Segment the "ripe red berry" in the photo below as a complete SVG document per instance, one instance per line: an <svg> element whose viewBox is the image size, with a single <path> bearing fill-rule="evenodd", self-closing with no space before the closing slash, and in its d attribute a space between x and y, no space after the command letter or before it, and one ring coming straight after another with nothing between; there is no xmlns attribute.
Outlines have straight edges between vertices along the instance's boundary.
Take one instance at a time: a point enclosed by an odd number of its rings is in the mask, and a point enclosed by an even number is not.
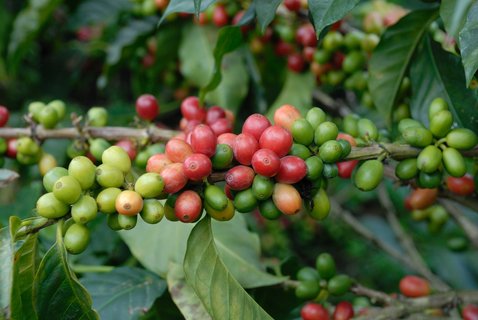
<svg viewBox="0 0 478 320"><path fill-rule="evenodd" d="M192 97L188 97L183 100L180 107L181 113L183 117L189 120L197 120L201 122L205 119L206 115L206 109L200 106L199 100L197 97L191 96Z"/></svg>
<svg viewBox="0 0 478 320"><path fill-rule="evenodd" d="M236 191L243 190L249 188L252 184L255 174L253 169L247 166L239 165L234 167L227 171L225 175L225 180L227 184L231 190L238 190Z"/></svg>
<svg viewBox="0 0 478 320"><path fill-rule="evenodd" d="M283 56L281 57L287 56L292 53L294 49L292 45L291 44L281 40L279 40L276 45L275 48L275 53L279 56Z"/></svg>
<svg viewBox="0 0 478 320"><path fill-rule="evenodd" d="M244 165L250 165L252 158L254 154L259 148L259 144L255 138L251 135L245 133L241 133L236 137L233 149L235 159L240 163Z"/></svg>
<svg viewBox="0 0 478 320"><path fill-rule="evenodd" d="M210 127L201 123L200 125L196 126L191 133L191 144L192 150L196 153L200 153L204 154L209 157L214 156L216 149L217 140L216 136Z"/></svg>
<svg viewBox="0 0 478 320"><path fill-rule="evenodd" d="M315 31L312 25L310 24L305 24L297 29L296 34L296 41L301 45L305 47L315 47L317 44L317 39Z"/></svg>
<svg viewBox="0 0 478 320"><path fill-rule="evenodd" d="M300 72L304 69L305 63L305 62L301 54L299 53L294 53L290 55L289 54L287 61L288 68L292 71L296 72Z"/></svg>
<svg viewBox="0 0 478 320"><path fill-rule="evenodd" d="M430 294L431 289L428 281L420 277L410 275L404 277L400 280L399 287L400 291L404 296L413 298L418 297L426 296Z"/></svg>
<svg viewBox="0 0 478 320"><path fill-rule="evenodd" d="M469 304L463 308L462 313L463 320L478 320L478 307L477 305Z"/></svg>
<svg viewBox="0 0 478 320"><path fill-rule="evenodd" d="M201 124L201 122L197 120L186 120L187 122L183 130L186 134L190 133L197 125Z"/></svg>
<svg viewBox="0 0 478 320"><path fill-rule="evenodd" d="M258 142L262 134L265 129L271 126L271 124L269 120L264 115L257 113L250 115L245 121L242 128L242 133L246 133L252 135Z"/></svg>
<svg viewBox="0 0 478 320"><path fill-rule="evenodd" d="M438 189L427 189L415 188L411 193L405 200L407 206L408 206L412 209L424 209L432 205L436 201L438 193Z"/></svg>
<svg viewBox="0 0 478 320"><path fill-rule="evenodd" d="M281 161L279 157L278 157L276 153L269 149L260 149L255 152L252 158L251 162L255 172L260 175L268 177L273 177L278 173L280 166Z"/></svg>
<svg viewBox="0 0 478 320"><path fill-rule="evenodd" d="M167 156L166 154L157 154L150 157L147 162L146 169L147 172L152 172L160 174L164 169L168 165L173 163Z"/></svg>
<svg viewBox="0 0 478 320"><path fill-rule="evenodd" d="M207 110L206 117L206 121L205 119L206 124L211 125L221 118L225 118L226 115L224 109L218 106L212 106Z"/></svg>
<svg viewBox="0 0 478 320"><path fill-rule="evenodd" d="M3 106L0 105L0 127L4 127L7 123L9 119L9 112L7 108Z"/></svg>
<svg viewBox="0 0 478 320"><path fill-rule="evenodd" d="M174 207L175 214L178 219L183 222L194 222L198 220L202 212L202 201L199 195L194 191L190 190L186 190L179 195L175 202Z"/></svg>
<svg viewBox="0 0 478 320"><path fill-rule="evenodd" d="M186 158L183 164L184 169L184 173L189 180L196 181L200 181L207 177L207 176L211 174L212 170L212 164L210 158L203 154L199 153L195 153Z"/></svg>
<svg viewBox="0 0 478 320"><path fill-rule="evenodd" d="M228 14L224 6L220 5L217 5L214 9L212 18L213 22L217 27L221 27L227 25L228 21Z"/></svg>
<svg viewBox="0 0 478 320"><path fill-rule="evenodd" d="M16 158L17 152L17 139L15 138L10 138L12 139L8 139L7 144L6 156L10 158Z"/></svg>
<svg viewBox="0 0 478 320"><path fill-rule="evenodd" d="M118 141L115 145L120 147L124 150L125 150L131 160L133 160L136 158L137 152L136 147L133 141L129 139L125 139Z"/></svg>
<svg viewBox="0 0 478 320"><path fill-rule="evenodd" d="M185 186L187 182L187 178L184 173L183 164L181 163L173 163L168 165L164 168L160 174L162 178L164 183L164 187L163 191L168 194L175 193L181 190Z"/></svg>
<svg viewBox="0 0 478 320"><path fill-rule="evenodd" d="M472 194L475 190L475 185L474 180L470 175L466 175L464 176L459 178L448 176L446 182L447 186L450 191L458 195L464 196L468 196Z"/></svg>
<svg viewBox="0 0 478 320"><path fill-rule="evenodd" d="M280 167L278 172L275 178L278 182L282 183L291 184L297 183L305 177L307 173L307 168L306 164L304 160L296 156L286 156L280 159Z"/></svg>
<svg viewBox="0 0 478 320"><path fill-rule="evenodd" d="M336 69L341 69L342 67L343 62L345 58L345 55L341 52L338 51L334 53L333 58L333 64Z"/></svg>
<svg viewBox="0 0 478 320"><path fill-rule="evenodd" d="M229 145L233 150L234 148L235 140L237 136L237 135L233 133L226 133L219 135L217 139L217 144L225 144Z"/></svg>
<svg viewBox="0 0 478 320"><path fill-rule="evenodd" d="M301 118L301 116L300 112L297 108L292 105L286 104L284 104L275 111L273 119L276 126L279 126L286 129L290 132L291 130L292 125L297 119Z"/></svg>
<svg viewBox="0 0 478 320"><path fill-rule="evenodd" d="M314 55L316 50L315 47L305 47L303 50L302 54L305 61L309 62L309 63L313 61L314 59Z"/></svg>
<svg viewBox="0 0 478 320"><path fill-rule="evenodd" d="M141 119L148 120L154 120L157 116L159 112L159 107L158 103L156 99L153 95L149 94L144 94L137 98L136 103L136 111L138 115Z"/></svg>
<svg viewBox="0 0 478 320"><path fill-rule="evenodd" d="M333 315L333 320L347 320L352 319L354 315L354 311L353 307L351 303L346 301L342 301L336 305Z"/></svg>
<svg viewBox="0 0 478 320"><path fill-rule="evenodd" d="M338 176L344 179L348 179L351 178L353 171L357 165L359 161L357 160L348 160L350 161L345 161L336 163L338 170Z"/></svg>
<svg viewBox="0 0 478 320"><path fill-rule="evenodd" d="M293 138L289 131L277 125L269 127L265 129L260 138L259 142L260 148L264 148L269 149L273 151L280 157L285 156L289 151L292 146L293 142Z"/></svg>
<svg viewBox="0 0 478 320"><path fill-rule="evenodd" d="M329 320L330 318L328 312L322 305L315 303L310 302L304 305L301 310L301 316L303 320Z"/></svg>
<svg viewBox="0 0 478 320"><path fill-rule="evenodd" d="M169 140L166 145L165 148L165 153L169 159L173 162L176 162L180 163L184 162L185 157L186 158L193 153L193 150L191 146L185 141L176 138L172 138L174 139Z"/></svg>
<svg viewBox="0 0 478 320"><path fill-rule="evenodd" d="M299 0L284 0L284 6L289 10L295 12L300 10L301 6L301 1Z"/></svg>
<svg viewBox="0 0 478 320"><path fill-rule="evenodd" d="M233 130L233 126L232 122L228 119L226 118L222 118L215 121L212 125L211 123L210 127L216 136L218 136L225 133L231 133Z"/></svg>
<svg viewBox="0 0 478 320"><path fill-rule="evenodd" d="M230 187L228 186L230 185L225 184L224 187L224 192L226 195L230 200L234 200L234 196L233 195Z"/></svg>

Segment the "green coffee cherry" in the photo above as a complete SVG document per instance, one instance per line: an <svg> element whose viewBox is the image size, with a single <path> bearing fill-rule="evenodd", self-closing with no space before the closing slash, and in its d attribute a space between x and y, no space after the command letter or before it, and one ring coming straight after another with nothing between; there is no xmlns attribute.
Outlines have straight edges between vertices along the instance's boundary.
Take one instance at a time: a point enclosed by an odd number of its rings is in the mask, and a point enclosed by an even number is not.
<svg viewBox="0 0 478 320"><path fill-rule="evenodd" d="M304 267L299 270L296 276L297 280L301 281L305 281L312 280L319 281L320 279L319 275L317 270L311 267Z"/></svg>
<svg viewBox="0 0 478 320"><path fill-rule="evenodd" d="M300 118L302 119L298 119L292 124L291 129L291 133L293 137L294 141L303 145L309 145L313 142L314 138L314 130L311 124L306 119Z"/></svg>
<svg viewBox="0 0 478 320"><path fill-rule="evenodd" d="M407 129L418 127L421 128L424 128L423 124L420 122L416 120L410 118L406 118L401 120L398 125L398 129L402 135Z"/></svg>
<svg viewBox="0 0 478 320"><path fill-rule="evenodd" d="M107 224L109 228L115 231L123 230L122 229L122 228L119 224L118 220L119 216L119 214L115 213L111 214L110 213L107 217Z"/></svg>
<svg viewBox="0 0 478 320"><path fill-rule="evenodd" d="M111 146L103 152L101 157L103 164L110 165L119 169L124 173L130 172L131 166L131 161L126 151L118 146Z"/></svg>
<svg viewBox="0 0 478 320"><path fill-rule="evenodd" d="M52 192L50 192L41 196L37 201L36 205L36 209L37 213L41 216L49 219L53 219L62 217L69 212L69 206L56 198Z"/></svg>
<svg viewBox="0 0 478 320"><path fill-rule="evenodd" d="M56 111L58 115L58 119L61 120L65 117L66 109L65 103L63 101L59 100L54 100L46 105L52 108Z"/></svg>
<svg viewBox="0 0 478 320"><path fill-rule="evenodd" d="M90 189L93 185L95 181L96 175L96 167L91 160L84 156L79 156L74 158L73 158L68 167L68 174L73 177L79 182L82 189L86 190Z"/></svg>
<svg viewBox="0 0 478 320"><path fill-rule="evenodd" d="M60 178L68 175L68 170L62 167L55 167L47 172L43 178L43 185L46 191L51 192L53 191L53 187L56 181Z"/></svg>
<svg viewBox="0 0 478 320"><path fill-rule="evenodd" d="M73 220L77 223L84 224L96 218L98 209L97 204L95 199L88 195L84 195L73 205L71 209L71 213Z"/></svg>
<svg viewBox="0 0 478 320"><path fill-rule="evenodd" d="M338 141L334 140L330 140L325 142L320 146L319 151L319 157L326 163L334 163L341 159L342 157L343 150L341 145Z"/></svg>
<svg viewBox="0 0 478 320"><path fill-rule="evenodd" d="M453 237L447 240L447 246L450 250L454 251L458 251L458 252L466 250L468 246L468 241L465 237L460 236L456 237Z"/></svg>
<svg viewBox="0 0 478 320"><path fill-rule="evenodd" d="M167 199L164 206L164 213L167 220L173 221L177 221L180 220L176 217L174 209L175 203L177 198L179 194L177 192L176 194L172 194L168 195Z"/></svg>
<svg viewBox="0 0 478 320"><path fill-rule="evenodd" d="M327 253L322 253L317 257L316 262L316 268L319 273L321 279L329 280L330 279L335 275L336 271L335 261L331 255Z"/></svg>
<svg viewBox="0 0 478 320"><path fill-rule="evenodd" d="M97 195L96 200L98 208L99 211L106 214L111 214L116 212L115 202L117 197L121 192L122 191L118 188L112 187L104 189Z"/></svg>
<svg viewBox="0 0 478 320"><path fill-rule="evenodd" d="M307 169L307 179L311 180L315 180L319 179L322 175L323 168L324 166L322 161L319 157L315 156L311 156L305 160L306 165Z"/></svg>
<svg viewBox="0 0 478 320"><path fill-rule="evenodd" d="M88 110L87 115L87 121L89 126L96 127L102 127L106 126L108 119L108 114L106 109L102 107L93 107Z"/></svg>
<svg viewBox="0 0 478 320"><path fill-rule="evenodd" d="M233 158L233 151L231 147L229 145L225 144L218 144L216 147L216 151L211 160L213 168L219 170L228 168L232 162Z"/></svg>
<svg viewBox="0 0 478 320"><path fill-rule="evenodd" d="M421 151L417 159L417 168L422 171L428 173L432 173L438 170L442 160L442 153L439 148L433 145L429 145Z"/></svg>
<svg viewBox="0 0 478 320"><path fill-rule="evenodd" d="M74 177L70 176L63 176L56 181L53 187L53 193L57 199L67 204L72 204L78 201L81 196L81 191L82 193L81 187L78 181Z"/></svg>
<svg viewBox="0 0 478 320"><path fill-rule="evenodd" d="M265 200L271 197L274 189L274 182L270 179L266 177L264 177L260 175L256 175L254 178L252 186L252 190L255 196L258 200Z"/></svg>
<svg viewBox="0 0 478 320"><path fill-rule="evenodd" d="M365 35L363 32L354 30L345 34L344 39L344 43L346 47L350 50L360 48L360 47Z"/></svg>
<svg viewBox="0 0 478 320"><path fill-rule="evenodd" d="M330 210L330 203L329 199L325 190L321 188L317 192L312 199L311 203L311 207L309 211L309 215L313 218L317 220L322 220L326 218L329 214Z"/></svg>
<svg viewBox="0 0 478 320"><path fill-rule="evenodd" d="M428 116L430 121L432 119L434 115L443 110L448 110L448 105L446 101L443 98L439 97L437 98L435 98L431 103L428 110Z"/></svg>
<svg viewBox="0 0 478 320"><path fill-rule="evenodd" d="M337 177L338 175L338 168L336 164L334 163L328 164L330 163L325 163L323 168L322 175L323 177L327 179L331 179Z"/></svg>
<svg viewBox="0 0 478 320"><path fill-rule="evenodd" d="M309 148L302 144L297 143L293 143L293 144L289 152L290 155L293 155L305 160L311 156L312 156L312 154Z"/></svg>
<svg viewBox="0 0 478 320"><path fill-rule="evenodd" d="M208 214L214 219L220 221L226 221L230 220L234 217L235 211L235 209L233 203L229 198L228 200L228 204L226 208L222 210L216 210L210 206L207 202L204 202L204 207L207 213Z"/></svg>
<svg viewBox="0 0 478 320"><path fill-rule="evenodd" d="M358 51L352 51L345 56L342 66L343 70L348 73L352 73L358 70L362 69L365 63L365 58L362 52Z"/></svg>
<svg viewBox="0 0 478 320"><path fill-rule="evenodd" d="M424 147L428 146L432 143L433 139L433 135L432 134L428 129L419 127L410 127L412 128L407 128L403 133L402 131L402 135L405 141L409 144L415 147Z"/></svg>
<svg viewBox="0 0 478 320"><path fill-rule="evenodd" d="M124 176L123 172L119 169L113 166L107 164L103 164L98 166L96 170L96 180L101 186L106 188L111 187L121 187L124 182Z"/></svg>
<svg viewBox="0 0 478 320"><path fill-rule="evenodd" d="M261 215L262 216L267 219L272 220L278 219L282 214L282 213L275 205L271 197L268 200L262 201L259 202L259 211Z"/></svg>
<svg viewBox="0 0 478 320"><path fill-rule="evenodd" d="M447 110L442 110L434 114L430 121L430 125L429 126L430 130L435 137L440 138L445 137L450 130L453 123L453 117L451 112Z"/></svg>
<svg viewBox="0 0 478 320"><path fill-rule="evenodd" d="M432 173L426 173L422 171L421 171L418 178L418 183L419 187L424 188L436 188L440 186L441 184L443 175L441 171L436 171Z"/></svg>
<svg viewBox="0 0 478 320"><path fill-rule="evenodd" d="M404 119L406 119L410 117L410 108L408 104L404 103L402 103L395 108L393 112L393 118L394 122L398 122Z"/></svg>
<svg viewBox="0 0 478 320"><path fill-rule="evenodd" d="M140 213L141 218L147 223L151 224L155 224L160 222L162 219L164 215L164 208L160 201L159 201L155 199L145 199L144 198L142 211Z"/></svg>
<svg viewBox="0 0 478 320"><path fill-rule="evenodd" d="M134 189L137 192L144 198L154 198L159 196L162 192L164 187L164 183L162 177L157 173L150 172L144 174L139 177L135 184Z"/></svg>
<svg viewBox="0 0 478 320"><path fill-rule="evenodd" d="M0 153L1 155L5 154L5 153L7 149L7 142L4 138L0 138Z"/></svg>
<svg viewBox="0 0 478 320"><path fill-rule="evenodd" d="M296 287L295 292L296 297L300 299L312 299L316 297L319 293L320 289L318 281L314 280L308 280L306 281L300 281L299 285Z"/></svg>
<svg viewBox="0 0 478 320"><path fill-rule="evenodd" d="M306 119L314 130L322 123L326 121L326 115L324 111L320 108L316 107L312 107L314 108L309 109L306 115Z"/></svg>
<svg viewBox="0 0 478 320"><path fill-rule="evenodd" d="M461 177L465 175L467 170L465 160L463 156L454 148L448 147L443 152L443 163L445 168L450 175L454 177Z"/></svg>
<svg viewBox="0 0 478 320"><path fill-rule="evenodd" d="M17 152L27 156L32 156L36 155L41 152L41 149L39 145L35 142L34 142L32 138L28 137L22 137L17 140Z"/></svg>
<svg viewBox="0 0 478 320"><path fill-rule="evenodd" d="M28 112L32 115L33 119L37 122L39 122L40 114L41 110L44 109L46 105L42 102L33 102L29 104L28 108Z"/></svg>
<svg viewBox="0 0 478 320"><path fill-rule="evenodd" d="M410 158L400 161L400 163L396 166L395 171L395 173L398 178L402 180L406 180L413 179L418 173L417 163L417 159L415 158Z"/></svg>
<svg viewBox="0 0 478 320"><path fill-rule="evenodd" d="M315 51L314 56L314 61L320 64L324 64L330 61L331 55L331 53L327 51L319 49Z"/></svg>
<svg viewBox="0 0 478 320"><path fill-rule="evenodd" d="M357 137L359 135L358 124L359 117L355 115L351 114L344 116L342 123L343 129L344 132L349 134L353 136L353 137Z"/></svg>
<svg viewBox="0 0 478 320"><path fill-rule="evenodd" d="M111 146L111 144L106 140L102 138L96 138L98 139L93 139L89 141L91 154L93 155L95 159L101 159L102 157L103 152Z"/></svg>
<svg viewBox="0 0 478 320"><path fill-rule="evenodd" d="M121 228L125 230L130 230L134 228L136 226L137 222L137 215L127 215L119 214L118 217L118 223Z"/></svg>
<svg viewBox="0 0 478 320"><path fill-rule="evenodd" d="M447 211L443 207L439 205L436 205L430 208L430 210L429 222L430 222L428 227L431 232L436 232L440 231L448 220L449 219L449 215Z"/></svg>
<svg viewBox="0 0 478 320"><path fill-rule="evenodd" d="M345 275L341 274L343 275L337 275L330 279L327 284L327 288L330 294L337 296L339 296L345 294L350 288L352 284L352 281L349 276Z"/></svg>
<svg viewBox="0 0 478 320"><path fill-rule="evenodd" d="M215 185L208 185L205 190L204 195L205 200L208 204L210 206L214 209L220 211L224 210L228 205L228 199L223 190L217 186Z"/></svg>
<svg viewBox="0 0 478 320"><path fill-rule="evenodd" d="M347 157L350 153L352 148L351 145L347 140L343 139L340 139L336 141L341 145L342 151L340 159L343 159Z"/></svg>
<svg viewBox="0 0 478 320"><path fill-rule="evenodd" d="M323 48L328 51L331 52L335 51L341 46L342 46L344 39L341 33L337 31L329 31L325 36L323 40Z"/></svg>
<svg viewBox="0 0 478 320"><path fill-rule="evenodd" d="M84 251L88 245L90 240L90 232L88 228L84 225L75 223L70 226L66 231L64 237L64 241L65 247L69 253L74 254L78 254Z"/></svg>
<svg viewBox="0 0 478 320"><path fill-rule="evenodd" d="M360 119L359 119L357 123L359 135L360 136L365 138L366 137L371 140L377 140L378 136L378 130L376 126L370 119L362 118Z"/></svg>
<svg viewBox="0 0 478 320"><path fill-rule="evenodd" d="M319 125L315 131L314 140L316 145L320 146L321 145L327 141L331 140L335 140L338 134L338 129L334 122L326 121Z"/></svg>
<svg viewBox="0 0 478 320"><path fill-rule="evenodd" d="M355 174L354 179L354 185L359 189L363 191L370 191L376 188L380 183L383 177L384 170L382 162L375 160L367 160L359 167Z"/></svg>
<svg viewBox="0 0 478 320"><path fill-rule="evenodd" d="M257 200L251 188L248 189L244 190L237 193L234 199L234 206L238 212L245 213L251 212L253 210L257 207Z"/></svg>
<svg viewBox="0 0 478 320"><path fill-rule="evenodd" d="M59 116L56 110L52 107L48 105L41 109L41 110L38 115L38 119L39 123L43 125L43 127L47 129L51 129L55 127L59 120Z"/></svg>
<svg viewBox="0 0 478 320"><path fill-rule="evenodd" d="M467 150L471 149L476 146L478 142L478 138L476 134L472 131L468 129L464 128L457 128L448 133L446 137L446 142L448 146L456 149L463 150Z"/></svg>

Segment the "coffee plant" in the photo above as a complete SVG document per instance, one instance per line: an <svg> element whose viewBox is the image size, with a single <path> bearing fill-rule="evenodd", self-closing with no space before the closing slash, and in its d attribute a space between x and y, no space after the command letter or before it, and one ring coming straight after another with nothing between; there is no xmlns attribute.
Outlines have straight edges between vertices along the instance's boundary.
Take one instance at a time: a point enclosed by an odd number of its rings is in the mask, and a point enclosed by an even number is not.
<svg viewBox="0 0 478 320"><path fill-rule="evenodd" d="M478 1L390 0L351 1L335 0L91 0L81 1L35 0L5 1L0 8L0 319L298 319L311 320L386 319L478 319L478 193Z"/></svg>

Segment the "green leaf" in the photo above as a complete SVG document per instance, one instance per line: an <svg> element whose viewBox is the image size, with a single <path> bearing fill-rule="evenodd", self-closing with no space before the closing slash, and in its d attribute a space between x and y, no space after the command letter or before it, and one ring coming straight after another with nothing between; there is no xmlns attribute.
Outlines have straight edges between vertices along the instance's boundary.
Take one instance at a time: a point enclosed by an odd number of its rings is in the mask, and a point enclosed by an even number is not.
<svg viewBox="0 0 478 320"><path fill-rule="evenodd" d="M188 240L188 247L186 253L184 264L184 269L187 283L193 288L212 318L217 319L230 319L233 317L239 319L272 319L247 293L241 286L237 280L233 277L224 264L218 254L212 231L210 218L206 217L196 224Z"/></svg>
<svg viewBox="0 0 478 320"><path fill-rule="evenodd" d="M155 300L165 292L166 288L166 283L155 274L143 269L130 267L119 267L108 273L87 273L81 280L82 284L86 287L93 300L93 305L102 319L137 319L146 312L153 304Z"/></svg>
<svg viewBox="0 0 478 320"><path fill-rule="evenodd" d="M253 4L255 9L255 14L257 18L261 31L264 32L267 26L271 23L275 16L276 11L282 0L254 0Z"/></svg>
<svg viewBox="0 0 478 320"><path fill-rule="evenodd" d="M474 0L447 0L442 2L440 6L440 16L442 19L446 30L449 35L457 39L460 31L463 27L467 13L473 1Z"/></svg>
<svg viewBox="0 0 478 320"><path fill-rule="evenodd" d="M296 73L288 70L285 83L279 95L267 112L267 117L272 118L276 109L285 104L291 104L300 110L303 115L309 110L312 104L312 94L314 87L314 78L313 74L309 72L301 73Z"/></svg>
<svg viewBox="0 0 478 320"><path fill-rule="evenodd" d="M98 315L92 307L92 301L90 296L71 270L67 260L67 255L62 236L62 221L60 221L57 226L56 242L48 251L42 259L33 284L33 302L39 319L99 319Z"/></svg>
<svg viewBox="0 0 478 320"><path fill-rule="evenodd" d="M14 250L9 228L5 227L5 228L0 229L0 295L0 318L10 318L10 312L9 308L11 299L11 295L13 282L13 264Z"/></svg>
<svg viewBox="0 0 478 320"><path fill-rule="evenodd" d="M326 26L330 25L339 20L343 17L356 6L359 0L308 0L309 12L317 35L319 35Z"/></svg>
<svg viewBox="0 0 478 320"><path fill-rule="evenodd" d="M469 85L474 75L478 69L478 1L475 1L468 12L463 28L459 34L459 39L460 49L462 57L462 62L465 70L466 82L467 86Z"/></svg>
<svg viewBox="0 0 478 320"><path fill-rule="evenodd" d="M183 268L182 266L171 262L167 278L168 288L172 299L179 309L186 320L193 320L198 319L205 320L212 319L204 307L193 289L186 283Z"/></svg>
<svg viewBox="0 0 478 320"><path fill-rule="evenodd" d="M117 21L118 15L122 12L131 10L132 6L132 2L128 0L87 0L89 1L81 2L80 4L74 13L69 19L69 28L74 30L82 26L92 25L98 23L105 25L109 25Z"/></svg>
<svg viewBox="0 0 478 320"><path fill-rule="evenodd" d="M150 225L140 221L134 229L119 232L122 237L135 257L148 269L166 278L169 271L169 266L171 262L182 265L186 251L187 239L194 225L169 221L165 219L156 225ZM222 258L231 272L243 286L249 288L276 284L282 282L284 278L276 277L265 272L260 262L260 242L257 235L249 231L242 215L236 214L234 218L226 223L213 221L214 238ZM145 241L151 245L145 246Z"/></svg>
<svg viewBox="0 0 478 320"><path fill-rule="evenodd" d="M0 188L2 188L10 184L20 177L18 173L14 171L6 169L0 169Z"/></svg>
<svg viewBox="0 0 478 320"><path fill-rule="evenodd" d="M369 78L368 85L372 98L377 109L387 122L390 122L391 118L392 109L394 105L401 82L412 58L414 52L424 33L428 30L428 26L436 17L437 12L434 10L421 10L412 12L403 18L396 24L387 29L383 35L369 62Z"/></svg>
<svg viewBox="0 0 478 320"><path fill-rule="evenodd" d="M220 29L215 48L213 53L214 59L214 69L213 74L207 85L201 89L199 96L200 100L203 101L206 94L208 92L215 89L219 84L221 82L222 76L221 72L222 68L222 60L225 55L233 51L239 47L242 43L242 35L241 31L239 27L228 26Z"/></svg>
<svg viewBox="0 0 478 320"><path fill-rule="evenodd" d="M168 5L158 24L161 24L166 18L168 16L174 13L182 12L185 13L196 13L201 12L205 10L212 4L216 2L216 0L193 0L195 1L187 0L188 1L182 0L171 0Z"/></svg>

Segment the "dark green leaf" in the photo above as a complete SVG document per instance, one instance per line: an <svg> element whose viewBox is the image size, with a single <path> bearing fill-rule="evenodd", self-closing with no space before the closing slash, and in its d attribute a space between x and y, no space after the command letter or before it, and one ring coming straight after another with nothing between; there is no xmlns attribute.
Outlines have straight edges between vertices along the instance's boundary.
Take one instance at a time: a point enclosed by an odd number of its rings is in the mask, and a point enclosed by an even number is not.
<svg viewBox="0 0 478 320"><path fill-rule="evenodd" d="M207 312L193 289L186 283L183 268L182 266L171 262L167 278L168 288L172 298L186 320L193 320L197 319L206 320L211 319L210 315Z"/></svg>
<svg viewBox="0 0 478 320"><path fill-rule="evenodd" d="M276 109L285 104L291 104L300 110L303 115L312 106L312 94L314 87L314 78L313 74L309 72L303 73L297 73L288 71L286 81L282 89L280 94L267 112L267 117L272 118Z"/></svg>
<svg viewBox="0 0 478 320"><path fill-rule="evenodd" d="M215 48L213 53L214 59L214 69L212 77L209 82L205 87L201 89L200 94L200 99L203 100L207 92L214 90L218 86L221 81L222 77L221 71L222 67L222 60L225 55L238 48L242 43L242 34L239 27L228 26L221 29L219 33Z"/></svg>
<svg viewBox="0 0 478 320"><path fill-rule="evenodd" d="M210 218L206 217L196 224L188 240L188 246L185 257L184 268L187 283L193 288L212 318L217 319L229 319L233 317L239 319L272 319L247 293L230 273L219 256L215 245L212 231Z"/></svg>
<svg viewBox="0 0 478 320"><path fill-rule="evenodd" d="M62 236L62 221L57 226L56 242L48 251L43 258L41 262L33 284L33 301L39 319L57 320L70 319L99 319L98 315L92 307L92 300L85 288L81 285L76 276L71 270L67 260L67 255Z"/></svg>
<svg viewBox="0 0 478 320"><path fill-rule="evenodd" d="M440 16L442 19L446 30L449 35L457 39L460 31L463 27L467 13L473 0L448 0L442 2L440 6Z"/></svg>
<svg viewBox="0 0 478 320"><path fill-rule="evenodd" d="M171 14L180 12L189 13L194 13L201 12L205 10L212 4L216 2L216 0L193 0L195 1L187 0L188 1L182 0L171 0L168 5L158 24L161 24L165 19L165 18Z"/></svg>
<svg viewBox="0 0 478 320"><path fill-rule="evenodd" d="M329 25L339 20L343 17L356 6L359 0L309 0L308 3L310 15L316 31L316 34L319 35L324 28Z"/></svg>
<svg viewBox="0 0 478 320"><path fill-rule="evenodd" d="M478 68L478 3L476 0L468 12L463 28L459 34L459 41L461 52L463 65L465 70L466 84L469 85L472 79Z"/></svg>
<svg viewBox="0 0 478 320"><path fill-rule="evenodd" d="M142 315L147 312L157 298L165 292L166 288L166 283L156 275L144 269L128 267L121 267L107 273L90 273L85 275L81 280L82 284L87 288L93 300L93 306L98 312L102 319L137 319Z"/></svg>
<svg viewBox="0 0 478 320"><path fill-rule="evenodd" d="M8 185L20 177L18 173L17 172L6 169L0 169L0 188L2 188Z"/></svg>
<svg viewBox="0 0 478 320"><path fill-rule="evenodd" d="M422 10L412 12L403 18L396 24L386 30L372 56L369 63L369 71L370 75L368 83L370 92L376 107L380 114L390 123L392 108L395 102L400 85L404 75L408 67L416 48L424 33L428 30L428 26L436 17L437 12L434 10Z"/></svg>
<svg viewBox="0 0 478 320"><path fill-rule="evenodd" d="M255 14L258 20L259 26L262 32L264 32L267 26L271 23L274 18L276 11L282 0L254 0L253 4L255 9Z"/></svg>
<svg viewBox="0 0 478 320"><path fill-rule="evenodd" d="M90 1L81 2L69 21L69 27L74 30L82 26L92 25L98 23L108 25L115 22L119 14L132 8L132 2L128 0L88 0Z"/></svg>

